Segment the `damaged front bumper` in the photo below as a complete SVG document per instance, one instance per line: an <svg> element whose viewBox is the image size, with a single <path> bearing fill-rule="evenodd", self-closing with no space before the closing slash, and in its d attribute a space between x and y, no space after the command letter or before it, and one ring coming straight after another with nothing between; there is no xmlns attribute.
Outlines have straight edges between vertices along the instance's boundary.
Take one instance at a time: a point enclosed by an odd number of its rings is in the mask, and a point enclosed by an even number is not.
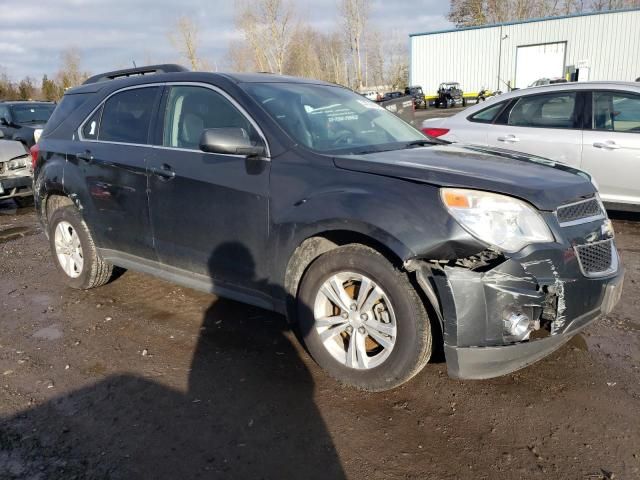
<svg viewBox="0 0 640 480"><path fill-rule="evenodd" d="M612 239L612 268L596 278L585 275L575 248L528 247L518 254L474 270L457 265L435 267L423 264L416 269L418 281L436 309L443 328L444 348L449 376L454 378L471 379L483 379L503 375L525 367L541 359L558 348L599 316L610 312L621 297L624 272ZM525 318L529 327L519 340L508 327L511 318Z"/></svg>
<svg viewBox="0 0 640 480"><path fill-rule="evenodd" d="M20 176L0 176L0 200L9 199L17 197L25 197L34 195L32 187L33 182L32 177L28 174Z"/></svg>

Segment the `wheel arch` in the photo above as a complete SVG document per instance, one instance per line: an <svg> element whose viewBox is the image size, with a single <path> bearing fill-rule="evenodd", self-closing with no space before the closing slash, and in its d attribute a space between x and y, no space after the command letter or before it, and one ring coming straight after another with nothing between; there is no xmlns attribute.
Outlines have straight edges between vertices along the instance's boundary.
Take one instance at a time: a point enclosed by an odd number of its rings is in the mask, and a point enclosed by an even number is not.
<svg viewBox="0 0 640 480"><path fill-rule="evenodd" d="M437 358L441 357L444 329L439 313L440 307L438 300L434 301L425 291L416 275L415 268L407 260L410 256L410 251L401 249L396 250L380 239L357 231L336 229L321 231L307 237L298 245L290 256L286 268L284 282L284 291L286 295L286 308L288 321L295 324L296 318L296 299L302 278L312 262L325 253L339 247L351 244L360 244L373 249L385 257L393 266L407 274L411 283L427 309L432 325L432 330L434 334L435 353Z"/></svg>

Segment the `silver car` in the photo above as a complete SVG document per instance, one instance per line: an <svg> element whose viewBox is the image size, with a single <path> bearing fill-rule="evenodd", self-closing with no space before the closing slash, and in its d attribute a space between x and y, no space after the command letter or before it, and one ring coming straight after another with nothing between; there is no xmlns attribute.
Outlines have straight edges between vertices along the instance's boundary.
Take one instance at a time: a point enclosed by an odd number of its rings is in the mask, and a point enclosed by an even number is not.
<svg viewBox="0 0 640 480"><path fill-rule="evenodd" d="M490 99L450 117L426 120L422 126L425 133L448 141L493 146L540 156L580 168L590 173L599 187L602 199L609 208L623 210L640 210L640 84L628 82L581 82L549 85L513 91Z"/></svg>

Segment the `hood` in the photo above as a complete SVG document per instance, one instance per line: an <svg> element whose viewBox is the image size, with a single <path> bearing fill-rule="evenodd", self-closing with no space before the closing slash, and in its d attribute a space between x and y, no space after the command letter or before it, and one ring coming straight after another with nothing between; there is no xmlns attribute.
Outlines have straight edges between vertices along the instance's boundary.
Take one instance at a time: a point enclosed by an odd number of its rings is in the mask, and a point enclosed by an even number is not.
<svg viewBox="0 0 640 480"><path fill-rule="evenodd" d="M4 162L28 155L29 153L21 142L17 141L9 140L0 140L0 162Z"/></svg>
<svg viewBox="0 0 640 480"><path fill-rule="evenodd" d="M386 176L427 183L432 185L475 189L500 193L520 198L531 203L541 210L554 210L557 206L594 194L596 190L586 173L568 166L534 156L498 149L475 146L439 145L359 155L333 157L336 167L343 169Z"/></svg>

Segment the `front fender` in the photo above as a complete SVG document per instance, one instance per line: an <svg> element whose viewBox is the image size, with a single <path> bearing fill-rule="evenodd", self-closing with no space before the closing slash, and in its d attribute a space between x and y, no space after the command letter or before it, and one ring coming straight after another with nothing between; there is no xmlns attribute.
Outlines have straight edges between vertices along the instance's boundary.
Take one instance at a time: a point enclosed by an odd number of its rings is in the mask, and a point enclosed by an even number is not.
<svg viewBox="0 0 640 480"><path fill-rule="evenodd" d="M274 266L274 282L280 284L284 278L287 263L296 248L307 238L328 232L353 232L370 238L382 245L403 262L411 258L452 259L469 256L481 251L486 247L475 240L452 219L440 201L438 188L430 185L381 176L334 169L338 176L322 178L324 185L308 190L314 194L286 195L287 202L275 200L272 206Z"/></svg>

